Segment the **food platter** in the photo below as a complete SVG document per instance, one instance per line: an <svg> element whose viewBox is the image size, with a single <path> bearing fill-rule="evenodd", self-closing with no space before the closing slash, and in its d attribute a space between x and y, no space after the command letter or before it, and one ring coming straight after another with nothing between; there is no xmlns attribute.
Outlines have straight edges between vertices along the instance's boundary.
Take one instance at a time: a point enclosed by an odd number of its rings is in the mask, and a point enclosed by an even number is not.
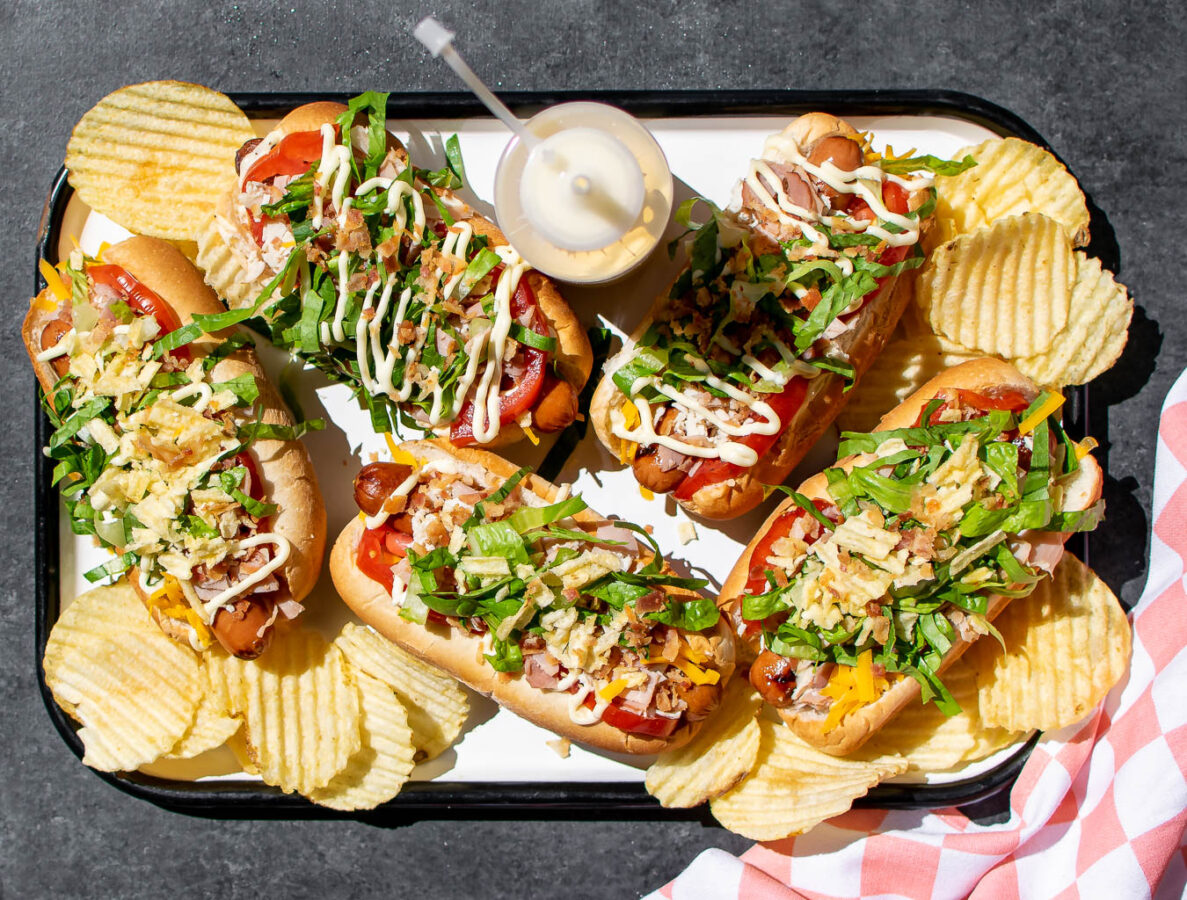
<svg viewBox="0 0 1187 900"><path fill-rule="evenodd" d="M1011 113L967 95L942 92L770 93L760 94L701 93L679 94L513 95L507 98L521 116L560 100L583 99L617 104L645 120L666 152L677 182L677 202L697 194L725 203L735 174L766 137L799 112L821 109L843 115L884 142L943 155L992 135L1013 135L1046 146L1040 135ZM707 810L663 810L643 791L641 765L575 748L565 759L546 746L550 735L481 701L457 751L419 770L397 799L367 816L381 819L534 815L708 818ZM671 557L718 584L773 503L722 527L694 521L698 539L686 544L677 536L686 515L661 499L644 501L631 480L588 434L568 453L546 455L549 446L517 448L506 454L516 462L550 470L548 477L574 484L595 508L654 525L658 541ZM225 762L212 757L184 771L103 775L120 789L168 808L221 817L326 817L338 815L228 769ZM465 94L392 95L387 109L395 130L419 156L440 161L443 136L458 133L470 178L468 200L487 213L494 166L507 135ZM327 417L331 426L309 441L329 507L332 534L350 517L348 484L359 462L382 450L382 442L340 386L330 386L312 372L287 373L307 414ZM63 599L86 587L79 574L93 564L82 559L94 550L63 527L49 461L39 456L37 475L37 648L39 660ZM1034 739L1015 745L967 769L922 783L887 783L876 788L860 804L878 807L938 807L974 801L1010 784L1027 757ZM660 251L631 279L607 287L566 289L566 295L586 326L601 324L620 334L669 282L676 267ZM75 199L62 172L53 185L43 219L37 257L55 263L75 235L85 247L120 235ZM342 100L343 96L271 95L232 96L261 128L283 111L315 99ZM331 633L345 615L325 577L313 624ZM1089 416L1086 390L1070 395L1066 417L1069 434L1084 436ZM1107 268L1115 265L1107 222L1093 209L1094 250ZM42 692L55 725L77 755L82 745L41 680ZM286 358L261 348L269 374L285 380ZM833 448L827 438L801 469L816 469ZM46 419L38 415L38 447L48 438ZM1083 543L1072 551L1087 559Z"/></svg>

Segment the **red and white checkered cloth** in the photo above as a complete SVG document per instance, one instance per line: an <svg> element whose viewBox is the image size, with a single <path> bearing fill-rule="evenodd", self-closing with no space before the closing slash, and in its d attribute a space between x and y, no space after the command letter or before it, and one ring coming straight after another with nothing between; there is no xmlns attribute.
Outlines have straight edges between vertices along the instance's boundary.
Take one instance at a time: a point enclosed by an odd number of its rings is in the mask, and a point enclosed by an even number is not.
<svg viewBox="0 0 1187 900"><path fill-rule="evenodd" d="M1042 737L1012 790L1010 820L997 825L977 826L954 808L934 812L854 810L799 836L755 846L740 858L716 849L705 851L678 877L646 899L689 900L732 897L772 900L875 897L962 898L1182 897L1187 879L1187 449L1187 377L1184 373L1170 391L1161 416L1157 453L1149 582L1130 618L1135 626L1131 671L1088 720Z"/></svg>

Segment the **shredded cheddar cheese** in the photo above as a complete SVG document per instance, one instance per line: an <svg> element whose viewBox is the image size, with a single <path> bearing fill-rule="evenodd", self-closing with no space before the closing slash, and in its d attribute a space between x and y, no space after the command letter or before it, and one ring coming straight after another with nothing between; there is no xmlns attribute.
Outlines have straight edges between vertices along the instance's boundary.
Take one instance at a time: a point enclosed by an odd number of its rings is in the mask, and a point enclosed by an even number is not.
<svg viewBox="0 0 1187 900"><path fill-rule="evenodd" d="M640 484L639 487L640 493L644 500L651 501L655 499L654 493L644 485Z"/></svg>
<svg viewBox="0 0 1187 900"><path fill-rule="evenodd" d="M602 700L608 702L612 700L620 694L627 688L628 684L626 680L622 678L617 678L604 686L597 691L598 697Z"/></svg>
<svg viewBox="0 0 1187 900"><path fill-rule="evenodd" d="M874 675L872 665L873 650L865 650L858 658L857 666L838 665L821 693L833 700L823 727L825 734L836 727L846 715L876 700L889 686L889 682L885 677Z"/></svg>
<svg viewBox="0 0 1187 900"><path fill-rule="evenodd" d="M1057 392L1053 392L1044 403L1019 424L1018 429L1020 436L1028 434L1041 422L1061 407L1065 403L1065 398Z"/></svg>
<svg viewBox="0 0 1187 900"><path fill-rule="evenodd" d="M717 684L720 678L719 672L715 670L704 670L683 658L680 658L672 664L678 668L693 681L694 684L701 685L712 685Z"/></svg>
<svg viewBox="0 0 1187 900"><path fill-rule="evenodd" d="M1087 437L1075 445L1075 451L1077 460L1082 459L1099 446L1098 442L1095 438Z"/></svg>
<svg viewBox="0 0 1187 900"><path fill-rule="evenodd" d="M631 401L627 400L623 402L622 411L624 422L624 427L629 431L634 431L641 422L638 410ZM630 441L620 441L619 450L620 461L625 465L631 465L638 451L638 443Z"/></svg>
<svg viewBox="0 0 1187 900"><path fill-rule="evenodd" d="M533 445L538 446L540 442L539 437L534 432L530 426L520 426L528 439Z"/></svg>
<svg viewBox="0 0 1187 900"><path fill-rule="evenodd" d="M58 300L68 300L71 295L70 290L66 286L57 270L45 259L39 260L39 270L46 283L49 290Z"/></svg>

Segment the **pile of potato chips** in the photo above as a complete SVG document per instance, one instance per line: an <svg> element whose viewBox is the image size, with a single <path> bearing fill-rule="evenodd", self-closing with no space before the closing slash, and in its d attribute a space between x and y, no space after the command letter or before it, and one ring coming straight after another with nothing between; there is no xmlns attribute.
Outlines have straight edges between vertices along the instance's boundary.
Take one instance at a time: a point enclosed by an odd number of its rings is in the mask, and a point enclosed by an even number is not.
<svg viewBox="0 0 1187 900"><path fill-rule="evenodd" d="M1089 216L1084 195L1074 177L1047 151L1017 138L993 139L957 152L954 159L971 155L978 164L957 176L938 176L936 220L926 239L929 257L915 279L899 279L900 290L914 289L914 303L885 349L866 374L838 419L843 430L873 430L882 416L943 369L985 355L1006 359L1041 386L1057 388L1086 383L1113 366L1123 351L1134 306L1125 289L1096 260L1078 249L1088 241Z"/></svg>
<svg viewBox="0 0 1187 900"><path fill-rule="evenodd" d="M963 711L949 718L932 705L912 704L892 719L856 752L846 757L831 756L802 741L764 706L743 677L729 685L723 707L685 747L662 755L647 772L646 787L665 807L687 807L710 801L712 814L729 830L757 840L773 840L805 832L826 819L842 813L880 781L906 773L939 773L979 760L1023 738L1028 731L1057 729L1082 719L1127 671L1132 637L1124 611L1106 585L1077 558L1065 554L1052 579L1045 579L1030 597L1010 604L993 622L1003 635L1004 647L991 636L981 638L942 677Z"/></svg>
<svg viewBox="0 0 1187 900"><path fill-rule="evenodd" d="M297 792L316 803L339 810L369 809L396 797L417 762L431 759L445 750L459 735L470 711L466 693L453 679L419 661L367 628L349 623L332 643L310 629L278 629L266 655L248 662L215 650L200 655L170 639L153 623L132 586L123 581L86 592L66 608L51 632L44 659L46 681L59 705L79 723L85 763L102 771L129 771L163 759L184 759L229 743L244 769L286 792Z"/></svg>

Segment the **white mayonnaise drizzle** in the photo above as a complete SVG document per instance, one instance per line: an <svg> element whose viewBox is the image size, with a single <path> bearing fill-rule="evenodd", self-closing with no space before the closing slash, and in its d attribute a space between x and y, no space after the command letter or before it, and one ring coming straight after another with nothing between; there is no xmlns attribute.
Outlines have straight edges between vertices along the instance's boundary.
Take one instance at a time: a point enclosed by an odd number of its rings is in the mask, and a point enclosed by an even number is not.
<svg viewBox="0 0 1187 900"><path fill-rule="evenodd" d="M210 600L202 603L203 619L207 624L211 624L217 611L228 604L236 597L244 593L264 580L286 563L291 553L291 545L287 538L279 534L271 532L262 532L234 543L234 552L267 544L273 545L276 553L267 564L229 587Z"/></svg>

